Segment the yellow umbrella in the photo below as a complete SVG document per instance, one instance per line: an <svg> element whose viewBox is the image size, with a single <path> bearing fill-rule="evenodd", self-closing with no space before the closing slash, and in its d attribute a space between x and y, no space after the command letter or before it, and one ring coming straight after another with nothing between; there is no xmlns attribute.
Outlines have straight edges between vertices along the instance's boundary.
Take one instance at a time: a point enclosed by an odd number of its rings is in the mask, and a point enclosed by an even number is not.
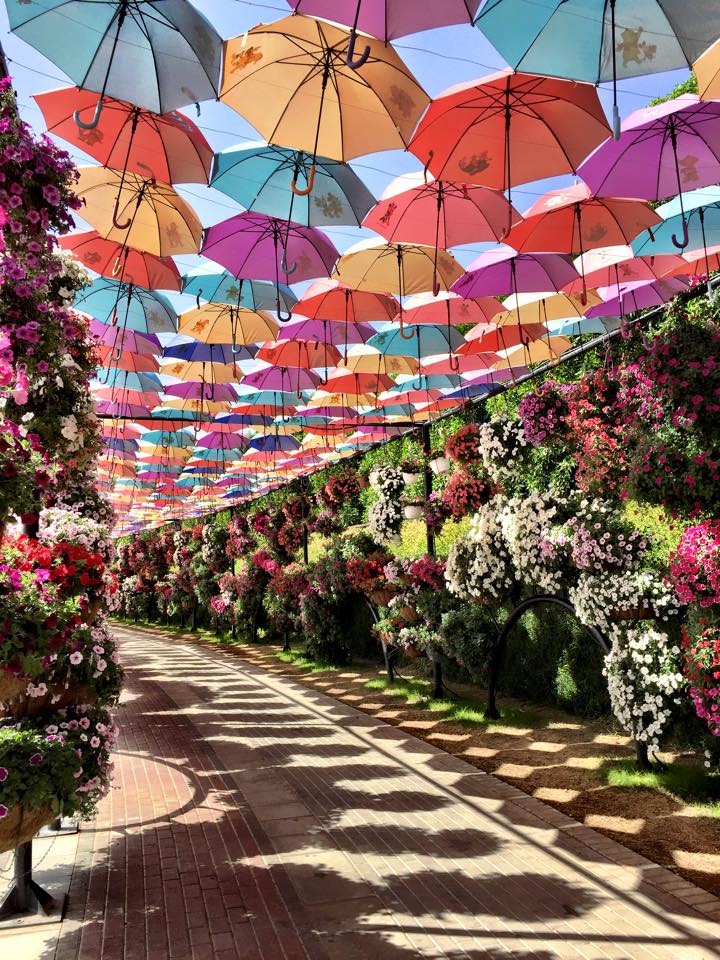
<svg viewBox="0 0 720 960"><path fill-rule="evenodd" d="M178 361L161 367L161 373L180 379L187 380L203 381L209 383L221 384L236 383L242 379L243 374L234 363L227 364L218 362Z"/></svg>
<svg viewBox="0 0 720 960"><path fill-rule="evenodd" d="M507 311L496 316L493 321L498 326L507 326L515 324L544 324L551 320L582 319L587 310L603 302L595 290L587 290L584 305L580 294L539 293L512 295L505 300L503 304Z"/></svg>
<svg viewBox="0 0 720 960"><path fill-rule="evenodd" d="M134 173L97 166L79 167L79 178L76 192L85 202L81 216L104 238L132 248L158 256L169 256L178 254L199 252L202 234L202 225L189 204L169 185L146 179Z"/></svg>
<svg viewBox="0 0 720 960"><path fill-rule="evenodd" d="M528 344L517 347L507 351L505 357L492 365L492 370L499 370L525 366L535 363L547 361L557 361L564 352L572 347L571 341L567 337L557 336L541 340L536 340Z"/></svg>
<svg viewBox="0 0 720 960"><path fill-rule="evenodd" d="M293 15L269 24L262 24L226 42L220 98L250 122L268 142L309 154L344 161L369 153L407 147L415 127L430 99L392 46L369 37L361 38L370 48L368 59L357 70L345 60L350 36L349 31L309 16ZM311 168L307 193L312 191L314 172Z"/></svg>
<svg viewBox="0 0 720 960"><path fill-rule="evenodd" d="M191 410L213 415L219 413L223 413L228 411L230 406L230 402L212 401L204 399L184 398L172 397L171 409L176 410ZM154 412L158 412L163 408L161 407Z"/></svg>
<svg viewBox="0 0 720 960"><path fill-rule="evenodd" d="M436 276L439 289L446 290L464 273L463 269L451 254L444 250L429 246L406 243L387 243L375 240L365 240L353 245L337 262L333 276L342 283L355 289L403 296L433 290L433 277Z"/></svg>
<svg viewBox="0 0 720 960"><path fill-rule="evenodd" d="M713 100L720 99L720 39L714 42L693 64L693 70L697 78L699 96L701 100Z"/></svg>
<svg viewBox="0 0 720 960"><path fill-rule="evenodd" d="M362 351L355 352L351 350L343 363L339 364L338 369L346 369L355 372L398 374L415 374L419 368L419 363L415 358L381 353L375 350L371 352L369 348L363 346Z"/></svg>
<svg viewBox="0 0 720 960"><path fill-rule="evenodd" d="M248 344L259 343L269 339L274 340L279 332L279 325L268 312L233 307L217 303L207 303L181 314L178 319L178 332L205 343L216 344Z"/></svg>

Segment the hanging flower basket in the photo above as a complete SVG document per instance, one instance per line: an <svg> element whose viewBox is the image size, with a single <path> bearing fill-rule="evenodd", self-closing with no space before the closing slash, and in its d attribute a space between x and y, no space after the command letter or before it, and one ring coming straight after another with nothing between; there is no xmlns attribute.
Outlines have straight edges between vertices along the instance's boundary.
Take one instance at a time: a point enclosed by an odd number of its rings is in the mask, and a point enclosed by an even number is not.
<svg viewBox="0 0 720 960"><path fill-rule="evenodd" d="M412 659L421 658L424 654L426 652L416 645L412 644L407 646L403 648L404 655Z"/></svg>
<svg viewBox="0 0 720 960"><path fill-rule="evenodd" d="M608 612L608 619L612 622L632 621L637 620L657 619L655 611L652 606L641 606L629 608L619 609L612 610Z"/></svg>
<svg viewBox="0 0 720 960"><path fill-rule="evenodd" d="M405 519L412 520L422 518L424 507L422 502L413 502L411 503L406 503L403 507L403 512Z"/></svg>
<svg viewBox="0 0 720 960"><path fill-rule="evenodd" d="M360 490L367 489L370 483L367 477L363 474L357 474L357 483Z"/></svg>
<svg viewBox="0 0 720 960"><path fill-rule="evenodd" d="M439 475L447 473L451 467L451 461L443 452L435 455L431 455L429 462L430 467L434 474Z"/></svg>
<svg viewBox="0 0 720 960"><path fill-rule="evenodd" d="M370 599L378 606L387 606L389 602L395 595L396 591L391 588L385 588L381 589L373 590L369 592Z"/></svg>
<svg viewBox="0 0 720 960"><path fill-rule="evenodd" d="M66 684L57 685L49 689L47 693L41 696L30 696L27 692L28 682L6 673L0 680L0 717L26 718L38 716L44 713L53 712L73 705L82 704L93 705L96 701L96 692L87 685L71 680Z"/></svg>
<svg viewBox="0 0 720 960"><path fill-rule="evenodd" d="M48 824L55 818L56 814L49 805L35 809L27 809L20 804L16 803L5 817L0 820L0 854L13 850L21 844L32 839L40 828Z"/></svg>
<svg viewBox="0 0 720 960"><path fill-rule="evenodd" d="M80 617L83 623L88 624L93 624L97 618L102 609L103 603L103 599L97 599L88 606L85 610L81 612Z"/></svg>
<svg viewBox="0 0 720 960"><path fill-rule="evenodd" d="M421 618L416 609L412 606L408 604L405 604L397 610L398 615L407 623L420 623Z"/></svg>

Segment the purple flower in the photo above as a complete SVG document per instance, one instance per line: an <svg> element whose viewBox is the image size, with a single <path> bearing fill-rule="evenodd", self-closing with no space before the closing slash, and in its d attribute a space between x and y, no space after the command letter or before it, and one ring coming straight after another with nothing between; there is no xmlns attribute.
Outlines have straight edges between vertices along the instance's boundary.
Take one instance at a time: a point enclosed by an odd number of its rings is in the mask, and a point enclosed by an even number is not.
<svg viewBox="0 0 720 960"><path fill-rule="evenodd" d="M8 772L6 768L2 767L0 767L0 782L4 782L8 777Z"/></svg>
<svg viewBox="0 0 720 960"><path fill-rule="evenodd" d="M38 752L32 755L28 760L29 764L36 766L40 764L43 758L41 753Z"/></svg>
<svg viewBox="0 0 720 960"><path fill-rule="evenodd" d="M6 817L8 813L9 812L8 807L3 804L0 804L0 819L2 819Z"/></svg>

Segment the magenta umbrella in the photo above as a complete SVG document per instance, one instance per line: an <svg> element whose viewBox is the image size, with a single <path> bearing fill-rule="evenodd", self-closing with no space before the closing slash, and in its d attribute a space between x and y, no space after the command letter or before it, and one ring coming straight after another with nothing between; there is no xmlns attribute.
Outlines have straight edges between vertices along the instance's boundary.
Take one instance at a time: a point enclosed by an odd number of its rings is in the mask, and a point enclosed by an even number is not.
<svg viewBox="0 0 720 960"><path fill-rule="evenodd" d="M329 276L339 255L331 240L319 229L253 212L244 212L206 229L201 253L229 270L237 279L274 280L276 287L276 311L281 321L287 321L291 315L282 316L280 283L296 282Z"/></svg>
<svg viewBox="0 0 720 960"><path fill-rule="evenodd" d="M257 389L263 389L288 391L294 390L299 393L303 390L315 390L321 383L320 376L307 369L272 366L245 376L242 381L242 386L251 386Z"/></svg>
<svg viewBox="0 0 720 960"><path fill-rule="evenodd" d="M461 23L472 23L482 0L440 0L434 3L421 0L288 0L288 4L297 12L347 25L351 30L346 59L348 65L357 69L366 63L370 51L367 47L356 61L354 58L357 30L387 42L391 39L443 26Z"/></svg>
<svg viewBox="0 0 720 960"><path fill-rule="evenodd" d="M365 344L377 331L367 323L347 323L343 320L316 320L300 317L282 328L282 338L336 344Z"/></svg>
<svg viewBox="0 0 720 960"><path fill-rule="evenodd" d="M684 235L672 238L677 249L684 249L688 244L688 231L682 199L682 192L718 183L720 179L720 101L700 101L696 95L686 94L667 102L636 111L624 121L620 138L607 140L591 153L578 169L578 173L591 189L595 196L640 198L655 201L679 195Z"/></svg>
<svg viewBox="0 0 720 960"><path fill-rule="evenodd" d="M466 273L453 284L451 291L465 298L474 298L522 293L558 292L566 285L580 277L569 256L553 253L519 253L508 247L501 247L484 252L471 263Z"/></svg>
<svg viewBox="0 0 720 960"><path fill-rule="evenodd" d="M669 301L689 287L689 281L679 278L669 278L647 283L641 282L624 285L619 287L601 288L600 293L616 293L612 298L588 310L585 315L589 319L601 317L622 317L637 311L661 305Z"/></svg>
<svg viewBox="0 0 720 960"><path fill-rule="evenodd" d="M95 405L97 414L102 416L131 419L149 418L151 415L151 411L149 407L144 405L127 403L122 403L100 400Z"/></svg>
<svg viewBox="0 0 720 960"><path fill-rule="evenodd" d="M90 332L107 346L117 353L117 360L122 352L128 352L145 356L160 355L163 351L157 336L150 334L144 334L129 328L104 324L94 319L90 323Z"/></svg>
<svg viewBox="0 0 720 960"><path fill-rule="evenodd" d="M237 390L230 384L218 384L210 382L196 381L185 381L165 387L164 392L169 395L185 399L205 400L219 402L235 402L238 398Z"/></svg>
<svg viewBox="0 0 720 960"><path fill-rule="evenodd" d="M236 451L245 450L248 445L247 439L237 433L221 433L209 431L199 434L195 442L195 448L210 449L219 449L231 451Z"/></svg>

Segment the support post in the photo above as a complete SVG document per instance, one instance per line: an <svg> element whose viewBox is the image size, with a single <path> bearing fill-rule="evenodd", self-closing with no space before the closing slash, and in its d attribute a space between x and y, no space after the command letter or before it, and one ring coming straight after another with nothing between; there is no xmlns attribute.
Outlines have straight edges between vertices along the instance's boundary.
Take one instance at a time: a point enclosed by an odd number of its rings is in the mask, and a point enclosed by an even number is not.
<svg viewBox="0 0 720 960"><path fill-rule="evenodd" d="M191 617L191 621L190 632L197 632L197 614L198 602L196 597L192 605Z"/></svg>
<svg viewBox="0 0 720 960"><path fill-rule="evenodd" d="M434 656L431 658L432 668L432 699L443 699L445 695L442 666L442 661Z"/></svg>
<svg viewBox="0 0 720 960"><path fill-rule="evenodd" d="M432 485L433 475L429 465L426 460L424 467L424 497L426 502L428 501L432 492ZM435 557L435 534L426 520L426 542L427 554L431 557ZM431 451L431 443L430 428L428 424L424 424L421 429L423 450L427 459Z"/></svg>
<svg viewBox="0 0 720 960"><path fill-rule="evenodd" d="M57 901L32 879L32 841L25 841L14 850L13 881L0 906L0 921L19 920L34 915L50 915L63 905Z"/></svg>

